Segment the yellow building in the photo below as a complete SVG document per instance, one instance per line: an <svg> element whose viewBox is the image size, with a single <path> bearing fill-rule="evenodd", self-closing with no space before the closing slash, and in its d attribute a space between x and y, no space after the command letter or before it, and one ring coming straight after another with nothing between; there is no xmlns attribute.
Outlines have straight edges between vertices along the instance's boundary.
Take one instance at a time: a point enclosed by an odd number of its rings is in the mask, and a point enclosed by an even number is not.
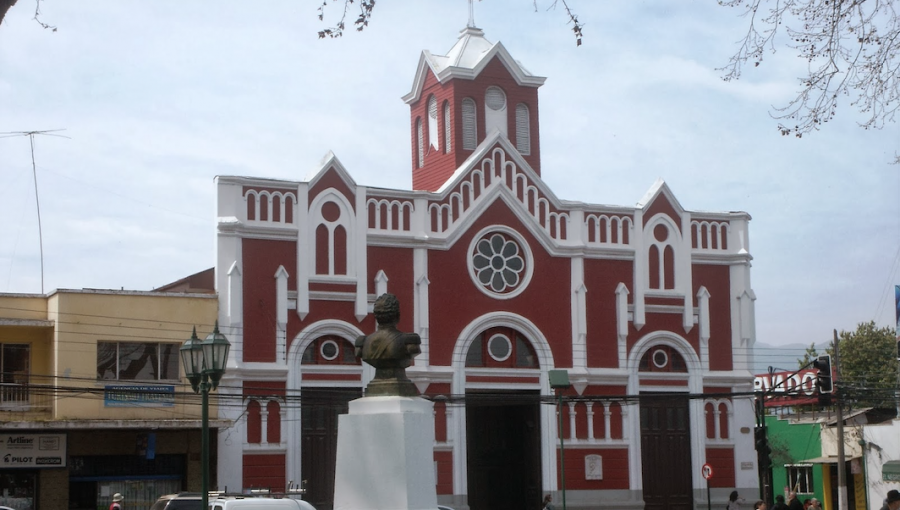
<svg viewBox="0 0 900 510"><path fill-rule="evenodd" d="M147 508L162 493L200 489L201 400L186 383L178 351L195 326L201 339L211 332L218 312L215 293L154 292L98 290L59 290L46 295L0 294L0 493L0 505L27 510L46 508L91 509L106 508L115 492L124 494L128 508ZM225 423L211 421L212 434ZM211 395L211 404L217 404L216 395ZM213 406L210 416L218 415Z"/></svg>

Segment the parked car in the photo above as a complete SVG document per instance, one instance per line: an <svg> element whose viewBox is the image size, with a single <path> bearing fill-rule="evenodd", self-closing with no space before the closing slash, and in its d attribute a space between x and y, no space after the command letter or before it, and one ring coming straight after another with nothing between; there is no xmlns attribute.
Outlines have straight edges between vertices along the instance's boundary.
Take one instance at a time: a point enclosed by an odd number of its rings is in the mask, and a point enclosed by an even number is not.
<svg viewBox="0 0 900 510"><path fill-rule="evenodd" d="M202 510L202 502L201 493L195 493L183 492L176 494L170 494L161 496L153 505L150 510Z"/></svg>
<svg viewBox="0 0 900 510"><path fill-rule="evenodd" d="M290 498L279 498L235 495L233 496L220 497L210 501L210 510L316 510L311 504L303 500Z"/></svg>

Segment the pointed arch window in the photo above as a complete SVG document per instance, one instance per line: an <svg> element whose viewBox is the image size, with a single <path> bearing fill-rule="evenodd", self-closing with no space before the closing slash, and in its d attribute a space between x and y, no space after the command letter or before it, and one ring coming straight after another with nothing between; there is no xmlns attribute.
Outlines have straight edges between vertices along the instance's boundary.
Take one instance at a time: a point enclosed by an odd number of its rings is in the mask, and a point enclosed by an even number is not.
<svg viewBox="0 0 900 510"><path fill-rule="evenodd" d="M417 160L417 168L420 168L424 166L424 146L423 129L422 122L421 118L417 118L416 121L417 152L416 156Z"/></svg>
<svg viewBox="0 0 900 510"><path fill-rule="evenodd" d="M506 95L500 87L492 86L487 88L485 95L485 125L486 133L490 133L494 129L498 129L504 136L508 136L507 113L507 102Z"/></svg>
<svg viewBox="0 0 900 510"><path fill-rule="evenodd" d="M464 98L462 102L463 147L464 150L474 150L477 145L477 120L476 105L474 100L470 98Z"/></svg>
<svg viewBox="0 0 900 510"><path fill-rule="evenodd" d="M444 152L449 154L452 149L451 146L451 110L449 101L445 101L443 105L444 136Z"/></svg>
<svg viewBox="0 0 900 510"><path fill-rule="evenodd" d="M675 256L672 233L667 225L663 223L658 223L653 227L651 240L648 250L649 289L670 290L675 289Z"/></svg>
<svg viewBox="0 0 900 510"><path fill-rule="evenodd" d="M431 95L428 100L428 137L430 148L438 149L439 130L438 127L438 104L434 95Z"/></svg>
<svg viewBox="0 0 900 510"><path fill-rule="evenodd" d="M351 229L351 214L349 206L340 204L338 200L326 199L319 204L314 233L315 247L314 274L324 276L344 276L351 275L351 253L348 246L348 236Z"/></svg>
<svg viewBox="0 0 900 510"><path fill-rule="evenodd" d="M530 155L530 125L529 110L527 105L523 103L519 103L516 107L516 146L519 152L523 155Z"/></svg>

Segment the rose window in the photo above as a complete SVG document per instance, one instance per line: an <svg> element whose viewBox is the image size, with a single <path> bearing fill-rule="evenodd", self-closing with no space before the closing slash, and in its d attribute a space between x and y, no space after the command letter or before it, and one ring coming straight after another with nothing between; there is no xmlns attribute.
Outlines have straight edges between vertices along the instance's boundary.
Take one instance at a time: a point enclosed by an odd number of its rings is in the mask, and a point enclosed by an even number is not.
<svg viewBox="0 0 900 510"><path fill-rule="evenodd" d="M525 268L525 261L520 247L516 242L499 233L495 233L481 239L476 243L474 252L472 256L472 265L478 282L490 291L497 293L505 293L516 289L522 281L522 273Z"/></svg>

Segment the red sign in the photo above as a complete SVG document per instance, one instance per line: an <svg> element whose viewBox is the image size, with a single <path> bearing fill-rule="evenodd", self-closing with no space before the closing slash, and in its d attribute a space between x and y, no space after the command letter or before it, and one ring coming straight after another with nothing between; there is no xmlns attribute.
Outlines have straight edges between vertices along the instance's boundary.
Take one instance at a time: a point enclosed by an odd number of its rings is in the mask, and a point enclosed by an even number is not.
<svg viewBox="0 0 900 510"><path fill-rule="evenodd" d="M708 480L712 478L713 476L713 470L710 464L706 463L702 466L701 471L701 473L704 479Z"/></svg>
<svg viewBox="0 0 900 510"><path fill-rule="evenodd" d="M818 370L814 369L800 371L795 373L783 371L756 375L754 379L754 390L758 392L765 392L767 395L765 403L765 407L772 407L808 404L817 402L816 381Z"/></svg>

